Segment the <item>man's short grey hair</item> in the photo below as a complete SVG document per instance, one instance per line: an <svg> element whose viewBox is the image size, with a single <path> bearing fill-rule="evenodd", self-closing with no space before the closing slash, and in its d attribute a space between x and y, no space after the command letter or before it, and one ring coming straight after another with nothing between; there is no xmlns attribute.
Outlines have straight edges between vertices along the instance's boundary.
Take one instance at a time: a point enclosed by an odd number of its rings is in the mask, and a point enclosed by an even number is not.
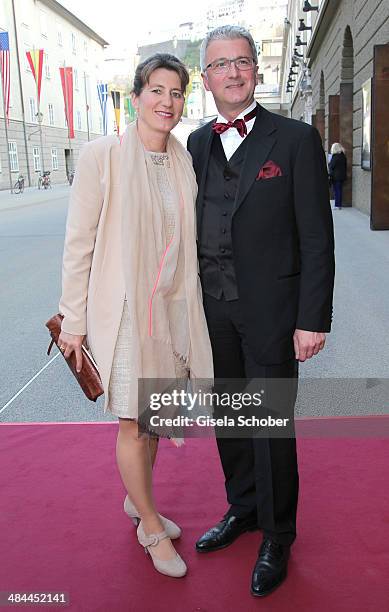
<svg viewBox="0 0 389 612"><path fill-rule="evenodd" d="M200 51L200 61L201 71L204 72L206 67L206 60L205 62L206 51L210 43L214 40L233 40L241 38L246 39L251 47L253 58L257 64L258 56L256 46L250 32L241 26L225 25L216 28L208 33L201 44Z"/></svg>

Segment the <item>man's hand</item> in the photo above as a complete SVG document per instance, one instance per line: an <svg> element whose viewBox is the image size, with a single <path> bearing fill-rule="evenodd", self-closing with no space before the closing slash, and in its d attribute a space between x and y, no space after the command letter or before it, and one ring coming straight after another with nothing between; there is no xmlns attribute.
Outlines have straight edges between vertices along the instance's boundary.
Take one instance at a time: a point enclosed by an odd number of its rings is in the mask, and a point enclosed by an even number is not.
<svg viewBox="0 0 389 612"><path fill-rule="evenodd" d="M83 335L75 335L71 334L61 331L58 342L58 345L65 358L68 359L74 350L76 357L76 369L78 373L81 371L82 365L82 351L81 347L83 343L85 336Z"/></svg>
<svg viewBox="0 0 389 612"><path fill-rule="evenodd" d="M325 333L308 331L304 330L296 329L293 337L296 359L303 362L307 359L309 359L323 349L325 342Z"/></svg>

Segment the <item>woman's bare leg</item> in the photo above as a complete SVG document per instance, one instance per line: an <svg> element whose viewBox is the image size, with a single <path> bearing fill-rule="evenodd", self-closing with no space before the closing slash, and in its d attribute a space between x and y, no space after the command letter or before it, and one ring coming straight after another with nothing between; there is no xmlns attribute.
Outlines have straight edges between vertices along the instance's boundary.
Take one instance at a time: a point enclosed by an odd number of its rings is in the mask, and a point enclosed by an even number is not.
<svg viewBox="0 0 389 612"><path fill-rule="evenodd" d="M147 535L163 531L163 527L157 512L152 492L152 449L156 449L157 444L150 445L149 435L138 435L138 427L137 422L119 418L119 428L116 449L117 462L121 478L131 500L137 509L141 518L144 531ZM171 559L176 553L170 539L164 539L153 549L158 557L162 559Z"/></svg>
<svg viewBox="0 0 389 612"><path fill-rule="evenodd" d="M154 468L157 453L158 449L159 438L154 438L150 437L149 440L149 444L151 460L152 468Z"/></svg>

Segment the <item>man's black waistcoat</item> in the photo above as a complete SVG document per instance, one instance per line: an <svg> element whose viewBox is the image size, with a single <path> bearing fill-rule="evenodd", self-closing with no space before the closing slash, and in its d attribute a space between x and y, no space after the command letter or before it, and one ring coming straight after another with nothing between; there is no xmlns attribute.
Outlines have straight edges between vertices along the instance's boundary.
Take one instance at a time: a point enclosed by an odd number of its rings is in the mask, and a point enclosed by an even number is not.
<svg viewBox="0 0 389 612"><path fill-rule="evenodd" d="M231 224L241 168L244 159L247 137L240 145L228 162L219 135L213 138L204 190L202 222L199 237L199 260L202 286L204 292L218 299L234 300L238 298L238 292L235 274L232 246Z"/></svg>

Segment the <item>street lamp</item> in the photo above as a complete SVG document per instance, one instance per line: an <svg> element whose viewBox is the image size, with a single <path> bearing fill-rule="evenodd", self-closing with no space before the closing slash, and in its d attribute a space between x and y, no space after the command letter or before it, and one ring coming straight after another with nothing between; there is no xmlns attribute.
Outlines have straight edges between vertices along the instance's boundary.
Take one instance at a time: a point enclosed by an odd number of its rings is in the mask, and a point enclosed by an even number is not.
<svg viewBox="0 0 389 612"><path fill-rule="evenodd" d="M300 35L296 36L296 45L297 47L302 46L307 46L307 42L305 42L301 41L301 37L299 36Z"/></svg>
<svg viewBox="0 0 389 612"><path fill-rule="evenodd" d="M303 31L312 30L312 27L310 26L306 26L304 20L305 19L300 19L300 24L298 28L298 31L303 32Z"/></svg>
<svg viewBox="0 0 389 612"><path fill-rule="evenodd" d="M317 6L312 6L308 0L305 0L303 10L303 12L319 11L319 7Z"/></svg>
<svg viewBox="0 0 389 612"><path fill-rule="evenodd" d="M44 163L43 148L42 127L43 118L43 114L38 110L38 111L35 115L36 118L39 125L40 146L41 168L41 172L43 175L44 171Z"/></svg>

